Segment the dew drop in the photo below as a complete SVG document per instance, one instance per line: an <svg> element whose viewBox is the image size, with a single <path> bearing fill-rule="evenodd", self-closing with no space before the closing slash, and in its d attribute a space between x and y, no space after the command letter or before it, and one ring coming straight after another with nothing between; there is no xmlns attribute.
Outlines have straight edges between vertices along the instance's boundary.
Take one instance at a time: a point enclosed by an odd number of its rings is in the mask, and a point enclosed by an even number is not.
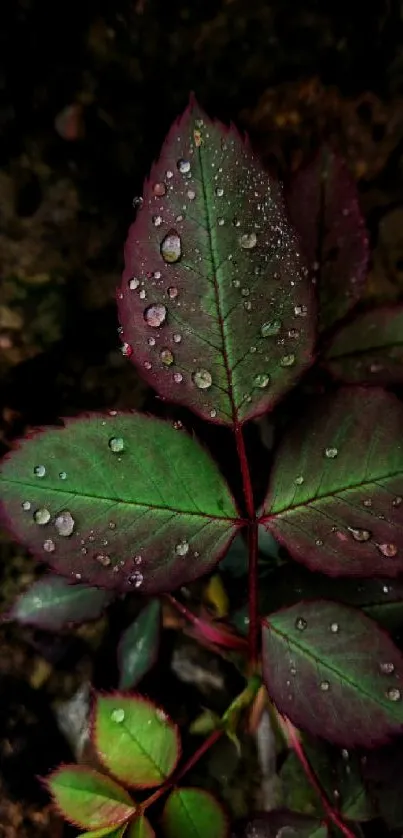
<svg viewBox="0 0 403 838"><path fill-rule="evenodd" d="M212 409L210 412L210 416L211 418L215 418L217 415L217 411L216 409Z"/></svg>
<svg viewBox="0 0 403 838"><path fill-rule="evenodd" d="M123 451L124 449L124 442L123 438L119 437L113 437L109 439L108 443L110 450L114 453L119 453Z"/></svg>
<svg viewBox="0 0 403 838"><path fill-rule="evenodd" d="M252 307L252 303L249 301L244 301L244 303L243 304L246 311L251 311Z"/></svg>
<svg viewBox="0 0 403 838"><path fill-rule="evenodd" d="M254 378L254 384L255 386L261 388L259 389L264 389L269 385L270 381L270 376L267 374L262 374L264 373L260 374L257 374Z"/></svg>
<svg viewBox="0 0 403 838"><path fill-rule="evenodd" d="M22 504L22 509L25 511L29 511L31 508L31 503L28 501L24 501Z"/></svg>
<svg viewBox="0 0 403 838"><path fill-rule="evenodd" d="M400 701L401 697L401 693L399 689L395 687L391 687L387 690L386 694L389 699L394 702Z"/></svg>
<svg viewBox="0 0 403 838"><path fill-rule="evenodd" d="M191 167L191 165L189 161L184 159L180 159L177 163L177 167L178 169L181 174L185 174L189 172Z"/></svg>
<svg viewBox="0 0 403 838"><path fill-rule="evenodd" d="M161 244L161 254L165 262L170 264L175 263L180 259L182 253L181 244L181 240L179 236L176 232L172 231L166 235Z"/></svg>
<svg viewBox="0 0 403 838"><path fill-rule="evenodd" d="M44 465L39 465L34 467L34 475L41 478L45 476L46 473L46 469Z"/></svg>
<svg viewBox="0 0 403 838"><path fill-rule="evenodd" d="M141 289L139 293L140 300L141 299L145 299L146 297L146 293L145 289Z"/></svg>
<svg viewBox="0 0 403 838"><path fill-rule="evenodd" d="M174 356L170 349L166 348L165 348L161 350L160 354L160 358L164 366L169 367L174 363Z"/></svg>
<svg viewBox="0 0 403 838"><path fill-rule="evenodd" d="M129 281L128 285L130 290L135 290L139 287L140 283L140 281L138 278L134 277L132 277Z"/></svg>
<svg viewBox="0 0 403 838"><path fill-rule="evenodd" d="M182 336L178 333L174 333L173 335L173 339L174 343L180 343L182 339Z"/></svg>
<svg viewBox="0 0 403 838"><path fill-rule="evenodd" d="M271 320L273 321L268 321L264 323L261 327L260 331L263 338L274 336L278 334L281 329L282 325L281 320Z"/></svg>
<svg viewBox="0 0 403 838"><path fill-rule="evenodd" d="M163 220L161 216L160 215L156 215L152 217L152 222L155 227L157 227L161 226Z"/></svg>
<svg viewBox="0 0 403 838"><path fill-rule="evenodd" d="M255 247L257 243L257 238L256 233L253 232L249 234L244 234L240 237L239 241L240 245L243 249L251 249Z"/></svg>
<svg viewBox="0 0 403 838"><path fill-rule="evenodd" d="M155 345L156 341L154 337L149 337L147 341L147 342L149 346L153 346Z"/></svg>
<svg viewBox="0 0 403 838"><path fill-rule="evenodd" d="M175 383L181 383L183 379L183 377L181 373L179 372L175 372L173 376L173 379Z"/></svg>
<svg viewBox="0 0 403 838"><path fill-rule="evenodd" d="M167 310L165 306L160 304L154 304L147 307L144 312L144 320L150 327L157 328L161 326L165 322L167 314Z"/></svg>
<svg viewBox="0 0 403 838"><path fill-rule="evenodd" d="M190 200L194 200L196 196L196 194L194 190L191 189L187 191L187 196L189 199Z"/></svg>
<svg viewBox="0 0 403 838"><path fill-rule="evenodd" d="M352 536L355 541L360 542L365 542L371 539L372 534L369 530L356 528L348 527L348 529Z"/></svg>
<svg viewBox="0 0 403 838"><path fill-rule="evenodd" d="M301 475L300 475L296 477L294 482L298 485L302 485L304 481L304 477Z"/></svg>
<svg viewBox="0 0 403 838"><path fill-rule="evenodd" d="M304 631L307 627L307 622L304 618L300 617L298 617L295 622L295 626L297 630L302 631Z"/></svg>
<svg viewBox="0 0 403 838"><path fill-rule="evenodd" d="M125 711L121 708L117 708L112 712L111 717L112 721L113 721L118 724L120 724L124 721L125 717Z"/></svg>
<svg viewBox="0 0 403 838"><path fill-rule="evenodd" d="M175 551L176 555L183 557L184 556L188 553L189 549L189 543L184 539L177 543L175 547Z"/></svg>
<svg viewBox="0 0 403 838"><path fill-rule="evenodd" d="M324 543L322 539L316 539L315 542L316 546L320 547L323 546L323 542Z"/></svg>
<svg viewBox="0 0 403 838"><path fill-rule="evenodd" d="M121 350L122 354L126 357L130 357L133 353L133 348L126 342L122 344Z"/></svg>
<svg viewBox="0 0 403 838"><path fill-rule="evenodd" d="M35 511L33 517L36 524L42 525L46 525L49 521L51 517L50 511L46 508L40 508Z"/></svg>
<svg viewBox="0 0 403 838"><path fill-rule="evenodd" d="M333 459L337 457L338 453L338 449L335 447L329 447L325 449L325 457L329 459Z"/></svg>
<svg viewBox="0 0 403 838"><path fill-rule="evenodd" d="M55 549L55 545L53 541L54 540L48 539L44 541L43 546L44 551L49 553L54 551Z"/></svg>
<svg viewBox="0 0 403 838"><path fill-rule="evenodd" d="M381 662L379 665L380 673L388 675L393 674L395 670L395 665L391 662Z"/></svg>
<svg viewBox="0 0 403 838"><path fill-rule="evenodd" d="M349 753L347 749L342 749L341 753L342 757L345 761L349 760Z"/></svg>
<svg viewBox="0 0 403 838"><path fill-rule="evenodd" d="M370 498L363 500L363 505L367 508L373 507L372 506L372 499Z"/></svg>
<svg viewBox="0 0 403 838"><path fill-rule="evenodd" d="M142 573L138 570L137 570L127 578L129 583L130 584L134 585L135 588L139 588L142 584L144 578Z"/></svg>
<svg viewBox="0 0 403 838"><path fill-rule="evenodd" d="M280 362L280 366L283 367L292 367L295 363L295 355L283 355Z"/></svg>
<svg viewBox="0 0 403 838"><path fill-rule="evenodd" d="M222 197L224 193L224 189L222 187L218 187L215 189L215 193L218 197Z"/></svg>
<svg viewBox="0 0 403 838"><path fill-rule="evenodd" d="M396 508L400 506L403 500L403 498L400 496L396 496L392 501L392 506Z"/></svg>
<svg viewBox="0 0 403 838"><path fill-rule="evenodd" d="M167 289L167 293L170 299L175 299L178 295L178 289L179 288L172 286Z"/></svg>
<svg viewBox="0 0 403 838"><path fill-rule="evenodd" d="M385 557L392 558L396 556L398 551L398 550L397 546L393 543L382 543L384 544L379 544L378 547L380 551Z"/></svg>
<svg viewBox="0 0 403 838"><path fill-rule="evenodd" d="M106 553L97 553L95 557L95 561L102 565L102 567L109 567L109 566L111 562L111 557Z"/></svg>
<svg viewBox="0 0 403 838"><path fill-rule="evenodd" d="M296 305L294 308L294 312L296 316L304 317L307 316L308 310L307 306L305 305Z"/></svg>
<svg viewBox="0 0 403 838"><path fill-rule="evenodd" d="M56 517L55 522L55 526L60 536L66 537L70 536L74 530L75 522L71 514L68 510L64 510Z"/></svg>
<svg viewBox="0 0 403 838"><path fill-rule="evenodd" d="M202 390L207 389L212 385L212 377L210 372L205 369L201 368L192 373L192 379L197 388Z"/></svg>
<svg viewBox="0 0 403 838"><path fill-rule="evenodd" d="M335 634L337 634L339 631L339 624L336 622L332 622L330 625L330 631Z"/></svg>
<svg viewBox="0 0 403 838"><path fill-rule="evenodd" d="M67 473L64 471L63 471L59 473L59 477L61 480L65 480L67 477Z"/></svg>
<svg viewBox="0 0 403 838"><path fill-rule="evenodd" d="M173 175L173 172L171 170L167 170L166 173L166 177L168 180L172 179Z"/></svg>
<svg viewBox="0 0 403 838"><path fill-rule="evenodd" d="M225 219L223 217L219 217L218 220L218 225L220 226L224 226L225 222Z"/></svg>
<svg viewBox="0 0 403 838"><path fill-rule="evenodd" d="M153 185L153 194L158 197L163 197L166 193L166 187L165 183L161 182L158 182Z"/></svg>
<svg viewBox="0 0 403 838"><path fill-rule="evenodd" d="M320 683L320 687L322 691L326 692L330 689L330 685L329 681L325 680Z"/></svg>

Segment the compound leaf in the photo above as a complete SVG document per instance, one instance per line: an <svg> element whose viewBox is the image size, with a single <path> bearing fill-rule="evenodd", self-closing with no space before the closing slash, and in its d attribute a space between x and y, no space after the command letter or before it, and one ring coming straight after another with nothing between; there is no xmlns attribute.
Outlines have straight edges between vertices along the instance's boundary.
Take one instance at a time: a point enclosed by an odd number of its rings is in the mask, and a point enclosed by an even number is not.
<svg viewBox="0 0 403 838"><path fill-rule="evenodd" d="M279 710L290 718L294 724L310 733L346 747L360 746L371 747L384 742L403 729L403 656L386 633L372 620L357 610L340 604L318 600L300 603L270 615L263 622L263 647L262 651L264 678L269 693Z"/></svg>
<svg viewBox="0 0 403 838"><path fill-rule="evenodd" d="M89 768L65 765L59 768L47 778L46 783L57 807L65 818L79 827L96 830L108 827L111 829L126 821L135 813L136 809L134 802L123 788L110 778Z"/></svg>
<svg viewBox="0 0 403 838"><path fill-rule="evenodd" d="M153 599L143 608L138 616L124 632L121 637L118 648L118 659L120 674L119 689L130 689L135 686L154 664L157 656L160 633L161 606L159 599Z"/></svg>
<svg viewBox="0 0 403 838"><path fill-rule="evenodd" d="M149 593L170 590L198 577L214 566L236 533L239 523L234 502L216 465L194 439L166 422L134 413L118 415L94 415L66 421L65 427L48 429L22 440L3 462L0 477L2 496L0 515L18 539L30 549L39 560L49 562L57 572L101 587Z"/></svg>
<svg viewBox="0 0 403 838"><path fill-rule="evenodd" d="M174 790L170 795L164 807L162 818L163 829L167 838L211 838L227 838L229 831L229 826L227 818L221 805L211 793L202 789L189 787Z"/></svg>
<svg viewBox="0 0 403 838"><path fill-rule="evenodd" d="M403 425L403 406L395 397L379 389L345 388L315 403L285 437L276 455L262 521L278 540L286 546L293 557L311 568L330 575L395 576L403 570L403 446L401 441Z"/></svg>
<svg viewBox="0 0 403 838"><path fill-rule="evenodd" d="M9 619L48 630L59 630L67 626L72 625L99 618L111 599L111 594L103 590L79 584L72 584L60 577L53 575L48 575L32 584L27 591L17 599L8 614Z"/></svg>
<svg viewBox="0 0 403 838"><path fill-rule="evenodd" d="M300 235L304 251L318 284L320 327L325 328L344 316L364 292L368 261L368 241L364 221L360 211L355 183L349 174L344 160L325 145L311 163L301 169L293 178L288 190L287 201L291 220Z"/></svg>
<svg viewBox="0 0 403 838"><path fill-rule="evenodd" d="M341 328L333 337L326 351L324 358L325 365L333 375L348 383L364 383L374 385L389 385L403 382L403 305L381 307L361 314L351 322Z"/></svg>
<svg viewBox="0 0 403 838"><path fill-rule="evenodd" d="M139 368L143 376L165 398L185 405L209 421L237 425L266 411L289 388L310 362L314 327L314 296L293 230L288 223L280 186L269 176L237 130L210 119L194 101L172 127L144 187L143 203L129 232L122 284L117 296L124 343L123 350Z"/></svg>
<svg viewBox="0 0 403 838"><path fill-rule="evenodd" d="M172 773L176 766L181 750L179 734L177 728L163 711L148 700L138 695L128 697L122 694L117 693L112 695L98 695L94 708L93 725L93 736L95 745L100 758L108 770L128 786L147 788L162 784Z"/></svg>

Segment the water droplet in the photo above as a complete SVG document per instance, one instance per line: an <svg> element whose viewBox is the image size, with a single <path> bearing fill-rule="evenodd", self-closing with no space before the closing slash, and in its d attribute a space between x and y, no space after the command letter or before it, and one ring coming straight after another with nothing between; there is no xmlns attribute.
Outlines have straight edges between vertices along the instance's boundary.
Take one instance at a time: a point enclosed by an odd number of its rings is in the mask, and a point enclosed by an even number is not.
<svg viewBox="0 0 403 838"><path fill-rule="evenodd" d="M388 675L393 674L395 670L395 665L391 662L381 662L379 665L380 673Z"/></svg>
<svg viewBox="0 0 403 838"><path fill-rule="evenodd" d="M171 170L167 170L166 173L166 177L168 180L172 179L173 175L173 172Z"/></svg>
<svg viewBox="0 0 403 838"><path fill-rule="evenodd" d="M387 690L386 694L389 699L394 702L400 701L401 697L401 693L399 689L395 687L391 687Z"/></svg>
<svg viewBox="0 0 403 838"><path fill-rule="evenodd" d="M325 692L329 690L330 689L330 685L329 681L325 680L321 682L320 685L321 690Z"/></svg>
<svg viewBox="0 0 403 838"><path fill-rule="evenodd" d="M255 247L257 243L257 238L256 233L253 232L249 234L244 234L240 237L239 241L240 245L243 249L251 249Z"/></svg>
<svg viewBox="0 0 403 838"><path fill-rule="evenodd" d="M281 358L280 363L281 367L290 367L294 365L295 361L295 355L293 354L288 354L290 355L285 355Z"/></svg>
<svg viewBox="0 0 403 838"><path fill-rule="evenodd" d="M124 449L124 442L123 438L119 437L113 437L109 439L108 443L109 447L113 453L119 453L123 451Z"/></svg>
<svg viewBox="0 0 403 838"><path fill-rule="evenodd" d="M153 346L155 345L156 341L154 337L149 337L147 341L147 342L149 346Z"/></svg>
<svg viewBox="0 0 403 838"><path fill-rule="evenodd" d="M139 287L140 283L140 281L138 278L134 277L132 277L129 281L128 285L130 290L135 290Z"/></svg>
<svg viewBox="0 0 403 838"><path fill-rule="evenodd" d="M173 379L175 383L181 383L183 379L183 377L181 373L179 372L175 372L173 376Z"/></svg>
<svg viewBox="0 0 403 838"><path fill-rule="evenodd" d="M398 552L398 550L397 546L393 543L385 543L377 545L380 551L385 557L392 558L396 556Z"/></svg>
<svg viewBox="0 0 403 838"><path fill-rule="evenodd" d="M95 560L104 567L108 567L111 563L111 559L109 555L104 553L99 553L95 555Z"/></svg>
<svg viewBox="0 0 403 838"><path fill-rule="evenodd" d="M348 529L355 541L360 542L365 542L371 539L372 534L369 530L356 528L348 527Z"/></svg>
<svg viewBox="0 0 403 838"><path fill-rule="evenodd" d="M218 197L222 197L224 193L224 189L222 187L218 187L215 189L215 193Z"/></svg>
<svg viewBox="0 0 403 838"><path fill-rule="evenodd" d="M252 303L249 301L244 301L244 303L243 304L246 311L251 311L252 307Z"/></svg>
<svg viewBox="0 0 403 838"><path fill-rule="evenodd" d="M59 477L61 480L65 480L67 477L67 473L64 471L63 471L59 473Z"/></svg>
<svg viewBox="0 0 403 838"><path fill-rule="evenodd" d="M110 521L108 527L109 525L109 529L113 530L116 529L116 523L112 521Z"/></svg>
<svg viewBox="0 0 403 838"><path fill-rule="evenodd" d="M161 360L164 366L168 367L172 365L174 362L174 356L170 349L166 348L165 348L161 350L160 355Z"/></svg>
<svg viewBox="0 0 403 838"><path fill-rule="evenodd" d="M347 749L342 749L341 754L343 759L346 761L349 759L349 753Z"/></svg>
<svg viewBox="0 0 403 838"><path fill-rule="evenodd" d="M166 193L166 187L165 183L161 182L158 182L154 184L153 189L153 194L158 197L163 197Z"/></svg>
<svg viewBox="0 0 403 838"><path fill-rule="evenodd" d="M213 418L215 418L217 415L217 410L215 409L211 409L210 413L210 417Z"/></svg>
<svg viewBox="0 0 403 838"><path fill-rule="evenodd" d="M158 328L165 322L167 314L167 310L165 306L160 304L155 304L147 307L144 312L144 319L148 325L154 328Z"/></svg>
<svg viewBox="0 0 403 838"><path fill-rule="evenodd" d="M182 339L182 336L178 333L174 333L173 336L173 341L176 343L180 343Z"/></svg>
<svg viewBox="0 0 403 838"><path fill-rule="evenodd" d="M177 167L178 169L181 174L185 174L189 172L191 167L191 165L189 161L184 159L180 159L177 163Z"/></svg>
<svg viewBox="0 0 403 838"><path fill-rule="evenodd" d="M51 517L50 511L46 508L40 508L35 511L33 517L36 524L42 525L46 525L49 521Z"/></svg>
<svg viewBox="0 0 403 838"><path fill-rule="evenodd" d="M335 447L329 447L327 448L326 448L324 453L326 458L333 459L337 457L338 453L338 449Z"/></svg>
<svg viewBox="0 0 403 838"><path fill-rule="evenodd" d="M296 305L294 308L294 312L296 316L304 317L307 316L308 310L307 306L305 305Z"/></svg>
<svg viewBox="0 0 403 838"><path fill-rule="evenodd" d="M330 631L335 634L339 632L339 624L336 622L332 622L330 625Z"/></svg>
<svg viewBox="0 0 403 838"><path fill-rule="evenodd" d="M322 539L316 539L315 542L316 546L320 547L323 546L323 542L324 543Z"/></svg>
<svg viewBox="0 0 403 838"><path fill-rule="evenodd" d="M367 508L373 507L372 506L372 499L370 498L363 500L363 505Z"/></svg>
<svg viewBox="0 0 403 838"><path fill-rule="evenodd" d="M172 231L166 235L161 244L161 254L165 262L170 264L175 263L180 259L182 253L181 244L181 240L179 236L176 232Z"/></svg>
<svg viewBox="0 0 403 838"><path fill-rule="evenodd" d="M393 499L392 504L392 506L396 508L400 506L403 500L403 499L401 496L397 496Z"/></svg>
<svg viewBox="0 0 403 838"><path fill-rule="evenodd" d="M136 565L140 565L142 562L142 556L140 555L138 555L134 557L134 561Z"/></svg>
<svg viewBox="0 0 403 838"><path fill-rule="evenodd" d="M250 293L250 289L247 287L245 287L241 289L241 292L242 296L247 297L248 297Z"/></svg>
<svg viewBox="0 0 403 838"><path fill-rule="evenodd" d="M163 220L161 216L160 215L156 215L152 217L152 221L153 225L157 227L161 226Z"/></svg>
<svg viewBox="0 0 403 838"><path fill-rule="evenodd" d="M127 578L129 583L130 584L134 585L135 589L140 587L142 583L144 578L142 573L138 570L137 570Z"/></svg>
<svg viewBox="0 0 403 838"><path fill-rule="evenodd" d="M266 388L269 385L270 381L270 376L267 374L262 374L264 373L260 374L257 374L254 378L254 385L262 389Z"/></svg>
<svg viewBox="0 0 403 838"><path fill-rule="evenodd" d="M111 717L112 721L113 721L118 724L120 724L124 721L125 717L125 711L121 708L117 708L112 712Z"/></svg>
<svg viewBox="0 0 403 838"><path fill-rule="evenodd" d="M281 329L282 325L281 320L271 320L273 321L268 321L264 323L261 327L261 336L264 338L277 335Z"/></svg>
<svg viewBox="0 0 403 838"><path fill-rule="evenodd" d="M298 485L302 485L304 481L304 477L301 475L300 475L295 478L295 483Z"/></svg>
<svg viewBox="0 0 403 838"><path fill-rule="evenodd" d="M55 545L52 539L46 539L43 544L43 548L45 552L53 552L55 549Z"/></svg>
<svg viewBox="0 0 403 838"><path fill-rule="evenodd" d="M196 196L196 194L194 190L190 189L187 191L187 195L189 199L190 200L194 200Z"/></svg>
<svg viewBox="0 0 403 838"><path fill-rule="evenodd" d="M29 511L31 508L31 504L29 501L25 501L21 504L24 511Z"/></svg>
<svg viewBox="0 0 403 838"><path fill-rule="evenodd" d="M186 556L186 555L189 551L189 542L184 539L181 540L183 541L178 541L177 545L175 547L175 552L177 556Z"/></svg>
<svg viewBox="0 0 403 838"><path fill-rule="evenodd" d="M223 217L219 217L218 220L218 225L220 226L224 226L225 222L225 219Z"/></svg>
<svg viewBox="0 0 403 838"><path fill-rule="evenodd" d="M299 337L300 333L298 329L293 328L288 331L288 337L292 339L296 339Z"/></svg>
<svg viewBox="0 0 403 838"><path fill-rule="evenodd" d="M207 370L202 368L195 371L192 375L192 379L194 383L198 389L207 389L211 386L212 382L212 378L211 373Z"/></svg>
<svg viewBox="0 0 403 838"><path fill-rule="evenodd" d="M297 630L302 631L304 631L307 627L307 622L304 618L300 617L298 617L295 622L295 626Z"/></svg>
<svg viewBox="0 0 403 838"><path fill-rule="evenodd" d="M239 288L241 283L239 279L233 279L232 282L233 287L235 288Z"/></svg>
<svg viewBox="0 0 403 838"><path fill-rule="evenodd" d="M122 344L121 350L122 354L126 357L131 357L132 353L133 355L133 350L131 346L126 342Z"/></svg>
<svg viewBox="0 0 403 838"><path fill-rule="evenodd" d="M46 473L46 469L44 465L39 465L34 467L34 475L41 478L45 476Z"/></svg>
<svg viewBox="0 0 403 838"><path fill-rule="evenodd" d="M55 521L55 526L59 534L66 537L72 534L75 525L75 521L71 513L66 509L58 515Z"/></svg>
<svg viewBox="0 0 403 838"><path fill-rule="evenodd" d="M141 289L139 293L140 300L141 299L145 299L146 297L146 293L145 289Z"/></svg>
<svg viewBox="0 0 403 838"><path fill-rule="evenodd" d="M167 292L170 299L175 299L178 295L178 288L173 286L172 286L167 289Z"/></svg>

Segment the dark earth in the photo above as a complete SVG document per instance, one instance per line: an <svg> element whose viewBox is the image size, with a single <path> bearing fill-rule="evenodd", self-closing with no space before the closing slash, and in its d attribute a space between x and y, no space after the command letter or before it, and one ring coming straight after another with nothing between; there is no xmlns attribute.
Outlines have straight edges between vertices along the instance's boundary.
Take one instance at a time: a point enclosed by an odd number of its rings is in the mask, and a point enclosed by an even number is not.
<svg viewBox="0 0 403 838"><path fill-rule="evenodd" d="M162 414L168 410L140 382L132 365L120 354L114 296L122 265L123 245L143 180L174 117L185 108L191 90L209 113L245 128L268 167L286 178L326 139L344 155L357 182L371 240L372 256L368 294L393 301L403 290L403 8L397 0L374 0L370 7L340 0L293 2L289 0L90 0L86 1L2 0L0 14L0 448L6 453L13 438L35 425L52 423L59 417L94 409L143 407ZM74 835L50 809L48 798L37 778L62 761L74 758L53 711L87 680L107 689L116 685L114 642L128 615L116 605L105 619L56 638L5 623L0 628L0 838L38 838ZM0 608L3 613L39 572L27 555L4 532L0 537ZM195 686L178 685L167 664L174 641L168 630L158 676L147 686L168 707L177 700L176 717L186 719L186 706L201 702ZM246 771L238 790L239 816L250 793ZM231 444L220 438L214 445L224 449L224 470L231 471ZM391 835L376 825L366 835ZM218 713L225 709L222 697L216 699ZM220 661L224 680L233 678ZM254 447L254 429L248 444Z"/></svg>

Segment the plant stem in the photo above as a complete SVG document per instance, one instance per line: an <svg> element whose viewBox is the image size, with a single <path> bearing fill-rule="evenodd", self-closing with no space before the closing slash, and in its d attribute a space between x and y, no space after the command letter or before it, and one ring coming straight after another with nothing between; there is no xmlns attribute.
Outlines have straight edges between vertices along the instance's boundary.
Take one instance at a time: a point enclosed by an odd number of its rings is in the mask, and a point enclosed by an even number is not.
<svg viewBox="0 0 403 838"><path fill-rule="evenodd" d="M258 657L258 632L259 628L258 611L258 527L256 519L252 483L241 424L236 424L234 430L236 445L242 478L243 491L246 509L249 520L248 529L248 550L249 554L248 575L249 628L248 636L249 656L251 671L255 668Z"/></svg>
<svg viewBox="0 0 403 838"><path fill-rule="evenodd" d="M209 642L225 648L237 650L245 652L247 643L245 639L229 631L221 631L219 627L213 623L200 618L170 594L166 594L165 597L169 602L190 624L194 626L198 634Z"/></svg>

